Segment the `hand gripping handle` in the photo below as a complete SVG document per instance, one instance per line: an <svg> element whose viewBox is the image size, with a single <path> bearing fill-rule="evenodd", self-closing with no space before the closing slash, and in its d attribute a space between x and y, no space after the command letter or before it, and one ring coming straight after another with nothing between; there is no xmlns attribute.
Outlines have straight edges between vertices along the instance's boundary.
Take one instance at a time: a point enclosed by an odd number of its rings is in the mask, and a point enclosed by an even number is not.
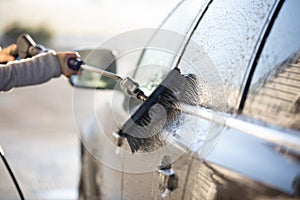
<svg viewBox="0 0 300 200"><path fill-rule="evenodd" d="M84 65L84 61L78 58L69 58L67 62L69 68L73 70L78 71L80 68L83 63Z"/></svg>

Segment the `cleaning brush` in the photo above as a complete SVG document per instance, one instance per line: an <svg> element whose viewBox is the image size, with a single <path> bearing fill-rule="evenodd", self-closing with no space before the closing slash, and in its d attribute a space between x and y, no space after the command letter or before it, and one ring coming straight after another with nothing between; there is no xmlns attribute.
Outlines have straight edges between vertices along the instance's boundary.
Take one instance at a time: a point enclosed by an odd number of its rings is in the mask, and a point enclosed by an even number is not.
<svg viewBox="0 0 300 200"><path fill-rule="evenodd" d="M176 69L171 70L164 80L154 91L149 97L135 112L125 123L121 128L117 134L122 138L126 138L133 154L134 153L140 150L149 152L159 148L165 145L165 139L160 135L164 131L173 132L178 129L183 121L183 113L211 121L211 122L237 130L247 134L281 146L284 146L291 149L300 150L300 140L296 132L289 130L282 132L282 130L273 129L254 123L252 118L249 123L244 116L234 117L225 113L211 111L213 110L206 109L202 106L200 109L194 106L200 104L200 90L196 75L192 74L183 75L177 67Z"/></svg>
<svg viewBox="0 0 300 200"><path fill-rule="evenodd" d="M125 123L121 128L117 134L122 138L126 138L133 154L139 150L146 151L152 151L166 144L165 143L160 134L163 130L173 131L180 126L180 122L181 112L179 108L181 102L191 105L195 105L198 101L197 84L196 76L192 74L184 75L181 74L179 69L175 68L169 72L167 76L148 98L135 112Z"/></svg>

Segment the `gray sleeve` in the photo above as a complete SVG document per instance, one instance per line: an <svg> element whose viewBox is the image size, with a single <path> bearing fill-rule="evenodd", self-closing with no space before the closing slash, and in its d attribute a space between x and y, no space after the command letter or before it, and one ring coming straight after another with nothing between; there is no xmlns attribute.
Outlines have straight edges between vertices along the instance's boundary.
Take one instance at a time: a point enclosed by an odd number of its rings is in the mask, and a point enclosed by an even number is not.
<svg viewBox="0 0 300 200"><path fill-rule="evenodd" d="M58 77L61 73L61 69L57 58L54 51L51 52L43 53L31 58L23 59L18 61L10 62L5 65L0 65L0 91L7 91L15 87L34 85L39 84L45 82L49 80L53 77Z"/></svg>

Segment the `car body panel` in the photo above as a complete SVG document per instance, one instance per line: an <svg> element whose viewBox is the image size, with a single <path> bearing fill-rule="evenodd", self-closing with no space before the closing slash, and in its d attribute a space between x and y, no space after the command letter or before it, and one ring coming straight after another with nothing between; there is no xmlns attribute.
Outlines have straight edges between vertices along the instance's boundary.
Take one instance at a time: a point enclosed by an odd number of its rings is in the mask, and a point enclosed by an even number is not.
<svg viewBox="0 0 300 200"><path fill-rule="evenodd" d="M223 130L221 138L215 147L205 160L210 161L233 171L244 175L244 176L257 181L281 190L292 195L296 192L293 184L300 172L300 163L296 160L290 159L277 151L275 146L263 140L233 129Z"/></svg>
<svg viewBox="0 0 300 200"><path fill-rule="evenodd" d="M92 115L85 123L81 131L81 141L83 145L83 159L88 156L89 162L82 162L84 172L81 177L82 183L82 188L93 188L90 193L89 189L82 189L86 191L84 194L80 194L83 199L87 198L116 199L120 199L122 196L122 172L110 166L122 166L122 157L115 153L117 147L113 144L114 140L111 133L115 132L116 124L110 122L113 118L110 106L110 100L113 95L113 91L99 91L101 92L95 95L95 100L99 100L98 109L101 109L101 115L96 116ZM94 177L94 181L90 181L84 176L89 176L88 173L92 173L91 176ZM85 172L86 167L92 171ZM90 182L93 182L93 186L89 186ZM110 134L104 134L104 131ZM101 124L98 124L98 119Z"/></svg>

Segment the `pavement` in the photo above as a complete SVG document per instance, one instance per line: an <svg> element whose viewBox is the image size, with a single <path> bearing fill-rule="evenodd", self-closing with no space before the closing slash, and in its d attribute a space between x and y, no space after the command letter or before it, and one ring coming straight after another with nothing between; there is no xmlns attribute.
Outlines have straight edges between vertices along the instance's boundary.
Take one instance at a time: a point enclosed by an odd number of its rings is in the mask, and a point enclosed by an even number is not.
<svg viewBox="0 0 300 200"><path fill-rule="evenodd" d="M9 92L0 93L0 143L5 152L8 161L13 169L22 189L26 199L49 199L53 200L58 199L69 200L77 198L77 188L79 177L80 168L79 143L73 118L72 101L73 89L69 84L67 78L61 77L52 80L44 84L36 86L17 88ZM0 162L0 199L18 199L16 191L1 160Z"/></svg>

